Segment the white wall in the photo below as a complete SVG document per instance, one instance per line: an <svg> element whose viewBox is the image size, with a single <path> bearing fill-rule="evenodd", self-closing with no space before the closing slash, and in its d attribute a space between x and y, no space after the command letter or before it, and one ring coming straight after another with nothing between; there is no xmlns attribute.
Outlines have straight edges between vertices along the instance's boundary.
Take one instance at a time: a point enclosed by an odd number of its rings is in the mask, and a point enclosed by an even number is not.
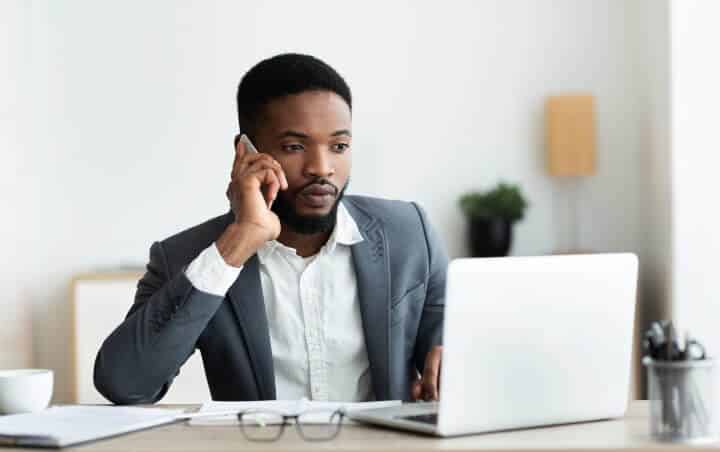
<svg viewBox="0 0 720 452"><path fill-rule="evenodd" d="M597 95L599 172L583 185L581 246L598 250L638 250L639 146L636 84L632 70L634 25L623 0L499 0L495 1L344 3L341 9L335 2L103 2L81 1L21 3L31 18L32 69L27 77L33 98L26 166L13 184L14 203L28 208L21 221L23 252L19 260L20 304L32 304L36 364L58 370L57 401L67 397L68 283L74 272L145 262L150 243L226 210L224 191L232 156L231 140L235 132L234 91L241 75L259 60L285 50L316 54L338 69L347 79L355 95L352 192L415 200L424 205L445 239L452 257L465 254L465 226L457 205L458 196L467 189L485 188L501 179L520 182L532 205L524 222L517 227L513 254L538 254L552 251L556 242L553 200L560 188L544 173L542 104L547 94L569 91L589 91Z"/></svg>
<svg viewBox="0 0 720 452"><path fill-rule="evenodd" d="M21 184L20 172L27 149L23 136L24 100L23 91L25 87L23 82L28 70L26 60L28 44L26 29L27 22L26 11L20 2L0 2L0 213L0 240L2 257L0 261L0 309L3 321L0 328L0 369L32 366L31 321L31 310L26 300L21 301L20 292L17 276L20 270L15 262L19 251L20 222L18 217L22 201L16 192Z"/></svg>
<svg viewBox="0 0 720 452"><path fill-rule="evenodd" d="M671 95L670 0L642 0L636 3L640 19L637 31L639 37L638 41L636 66L638 77L638 92L641 96L639 122L641 145L640 169L641 173L641 208L639 212L642 233L641 246L641 292L643 299L642 325L643 331L651 321L669 318L671 314L672 282L672 225L673 215L671 169Z"/></svg>
<svg viewBox="0 0 720 452"><path fill-rule="evenodd" d="M646 317L647 321L669 318L704 342L712 356L720 351L720 336L717 325L720 314L720 303L718 299L717 257L720 253L720 216L713 203L718 184L716 169L720 163L720 137L717 132L717 107L720 103L720 61L714 57L720 36L716 21L720 14L720 2L685 0L643 0L642 40L639 64L646 68L640 85L645 109L641 112L642 148L642 199L644 208L641 215Z"/></svg>
<svg viewBox="0 0 720 452"><path fill-rule="evenodd" d="M640 338L652 321L670 318L672 293L672 229L673 207L672 203L670 121L671 102L670 95L670 0L640 0L632 3L631 10L637 18L636 57L632 66L636 74L637 92L639 97L638 110L640 189L640 203L637 212L640 229L640 278L639 293L640 302L636 320L636 338ZM636 362L638 395L645 397L646 378L640 362Z"/></svg>
<svg viewBox="0 0 720 452"><path fill-rule="evenodd" d="M720 185L717 174L720 163L720 136L718 132L718 106L720 102L720 60L715 57L720 36L717 20L720 15L720 3L694 0L673 1L671 2L672 100L672 176L674 213L673 218L673 278L672 307L673 317L682 327L690 329L698 338L705 341L710 352L717 356L720 351L720 333L717 325L720 320L720 286L717 261L720 251L720 215L715 202ZM720 384L720 372L716 373Z"/></svg>

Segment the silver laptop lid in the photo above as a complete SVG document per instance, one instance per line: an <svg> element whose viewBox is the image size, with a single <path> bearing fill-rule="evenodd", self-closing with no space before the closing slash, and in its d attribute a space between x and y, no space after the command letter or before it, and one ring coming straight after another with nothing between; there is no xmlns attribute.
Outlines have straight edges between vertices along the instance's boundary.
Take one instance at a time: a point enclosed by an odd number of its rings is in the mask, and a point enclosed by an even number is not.
<svg viewBox="0 0 720 452"><path fill-rule="evenodd" d="M637 256L631 254L598 254L592 255L471 259L455 259L448 268L438 433L447 435L616 417L623 415L628 402L630 380L632 337L638 266Z"/></svg>

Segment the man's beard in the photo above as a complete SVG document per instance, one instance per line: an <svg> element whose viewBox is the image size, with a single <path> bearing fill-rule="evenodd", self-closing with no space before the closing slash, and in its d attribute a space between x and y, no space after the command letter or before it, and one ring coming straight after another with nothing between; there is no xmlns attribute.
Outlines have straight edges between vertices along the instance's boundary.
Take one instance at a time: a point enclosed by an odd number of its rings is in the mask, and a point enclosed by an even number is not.
<svg viewBox="0 0 720 452"><path fill-rule="evenodd" d="M324 215L300 215L294 207L294 203L287 199L286 193L279 192L271 208L272 211L277 214L281 223L299 234L314 234L332 231L336 223L338 206L349 184L349 180L338 194L332 207L328 213Z"/></svg>

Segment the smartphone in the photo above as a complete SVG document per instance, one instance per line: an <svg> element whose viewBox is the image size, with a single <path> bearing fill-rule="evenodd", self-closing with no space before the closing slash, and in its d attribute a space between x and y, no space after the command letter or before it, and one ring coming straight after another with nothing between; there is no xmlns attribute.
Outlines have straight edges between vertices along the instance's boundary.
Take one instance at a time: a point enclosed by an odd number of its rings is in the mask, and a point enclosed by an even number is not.
<svg viewBox="0 0 720 452"><path fill-rule="evenodd" d="M240 138L239 137L239 141L243 143L246 149L249 153L258 153L258 151L253 144L246 134L242 134ZM272 200L268 201L266 200L269 210L272 206L273 202ZM265 195L263 191L263 195L265 198ZM262 192L262 187L261 190Z"/></svg>
<svg viewBox="0 0 720 452"><path fill-rule="evenodd" d="M240 138L239 137L239 141L243 143L248 151L249 152L254 153L258 153L257 149L255 147L251 141L247 136L246 134L242 134Z"/></svg>

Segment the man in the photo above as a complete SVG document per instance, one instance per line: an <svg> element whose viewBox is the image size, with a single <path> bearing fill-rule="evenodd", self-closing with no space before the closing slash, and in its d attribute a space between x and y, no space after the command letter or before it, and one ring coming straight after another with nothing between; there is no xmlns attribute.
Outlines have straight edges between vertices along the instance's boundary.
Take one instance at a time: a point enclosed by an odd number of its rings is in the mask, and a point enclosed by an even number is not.
<svg viewBox="0 0 720 452"><path fill-rule="evenodd" d="M214 400L308 399L353 401L395 399L437 399L447 256L424 211L414 203L346 195L351 166L351 91L341 76L324 62L308 55L284 54L260 62L243 77L237 91L239 128L261 152L250 152L238 135L235 140L235 159L227 192L232 211L152 245L147 271L138 284L135 301L123 323L104 342L95 360L94 386L110 401L120 404L151 403L162 399L180 368L196 348L200 350L211 394Z"/></svg>

